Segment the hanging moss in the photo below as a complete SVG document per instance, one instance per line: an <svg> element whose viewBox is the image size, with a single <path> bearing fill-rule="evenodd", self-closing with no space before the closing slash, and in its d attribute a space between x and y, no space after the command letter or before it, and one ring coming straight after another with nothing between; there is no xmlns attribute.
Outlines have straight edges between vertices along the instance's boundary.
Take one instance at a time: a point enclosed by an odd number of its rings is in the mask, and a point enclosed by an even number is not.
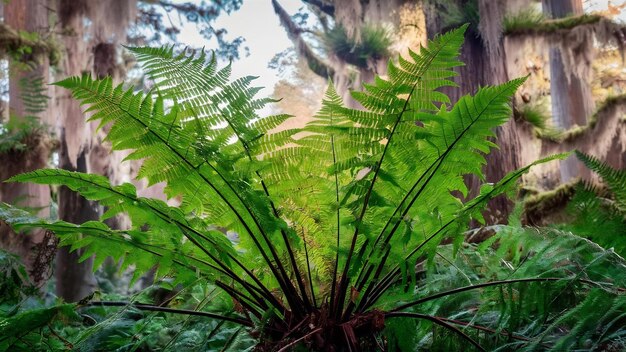
<svg viewBox="0 0 626 352"><path fill-rule="evenodd" d="M333 77L335 73L334 68L317 55L302 37L303 30L296 24L287 12L276 0L272 0L272 4L275 12L278 16L281 24L286 30L289 37L294 43L298 52L306 61L309 68L315 73L321 77L328 79Z"/></svg>
<svg viewBox="0 0 626 352"><path fill-rule="evenodd" d="M326 33L325 40L328 52L353 65L364 68L368 68L368 62L388 58L390 54L389 49L392 43L391 35L385 28L366 25L360 30L360 41L357 41L349 36L343 26L338 25Z"/></svg>
<svg viewBox="0 0 626 352"><path fill-rule="evenodd" d="M543 15L534 10L524 10L515 15L510 16L506 16L503 25L504 34L511 35L536 34L547 34L556 33L563 30L569 30L579 26L594 24L601 22L605 17L595 14L586 14L579 16L574 16L557 19L545 19Z"/></svg>

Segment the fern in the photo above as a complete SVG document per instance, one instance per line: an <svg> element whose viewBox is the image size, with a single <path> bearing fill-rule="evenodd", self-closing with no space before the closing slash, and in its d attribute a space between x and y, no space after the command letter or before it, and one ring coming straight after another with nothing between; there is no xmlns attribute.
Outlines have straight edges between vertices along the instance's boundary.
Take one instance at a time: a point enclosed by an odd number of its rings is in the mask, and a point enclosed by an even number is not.
<svg viewBox="0 0 626 352"><path fill-rule="evenodd" d="M616 206L621 212L626 214L626 171L613 169L607 164L592 156L587 155L576 150L576 155L588 168L597 173L603 179L607 186L614 195Z"/></svg>
<svg viewBox="0 0 626 352"><path fill-rule="evenodd" d="M473 338L454 318L454 306L442 313L429 308L432 301L462 292L482 293L476 312L492 314L487 308L500 303L507 318L506 302L491 293L521 285L560 288L597 281L607 295L614 295L600 277L580 277L567 270L551 270L567 253L551 262L535 256L530 269L508 278L497 273L480 276L479 285L442 291L424 291L422 275L430 282L444 257L447 269L458 268L456 253L464 253L463 235L471 219L482 220L481 210L492 197L513 192L516 182L532 165L513 172L495 184L484 184L479 195L463 203L454 194L469 195L462 177L470 173L481 177L486 154L493 146L494 128L506 122L512 113L508 101L525 79L516 79L498 86L486 87L454 104L438 88L452 85L466 26L435 38L428 46L388 66L388 79L378 77L361 92L351 93L365 110L346 109L330 83L320 111L305 128L272 133L289 115L259 117L256 112L274 100L256 97L259 89L252 86L253 76L230 81L230 66L218 69L215 58L201 52L194 55L175 54L172 48L131 48L156 86L148 94L113 85L111 79L95 80L88 76L68 78L56 84L69 90L93 114L91 118L111 127L107 137L115 150L132 150L127 159L142 159L139 177L153 183L166 182L165 194L182 199L180 207L172 207L163 202L139 197L131 184L111 185L105 177L57 170L41 170L13 177L11 181L63 185L109 208L102 219L124 212L132 219L131 229L114 231L101 222L88 222L80 225L40 220L8 205L0 205L0 217L18 229L41 227L54 231L72 249L85 248L85 258L94 254L98 264L110 256L136 266L136 277L158 265L158 277L171 276L184 287L193 287L200 280L215 286L235 305L213 312L201 312L204 317L241 326L230 332L229 342L237 340L241 333L256 332L259 350L286 350L300 346L312 349L369 350L386 345L380 334L398 334L391 329L383 330L386 321L406 317L437 325L443 333L481 348L482 339ZM183 309L158 307L136 300L127 307L167 313L196 314ZM96 330L89 330L79 341L85 344ZM589 266L596 259L587 255L579 262ZM564 154L537 161L541 163L568 156ZM452 246L441 246L442 239L451 239ZM515 249L510 251L516 261L522 256ZM527 338L541 340L540 330ZM527 321L509 326L518 331ZM541 316L540 312L530 310L528 316ZM486 338L490 347L500 341ZM97 303L118 306L119 302Z"/></svg>

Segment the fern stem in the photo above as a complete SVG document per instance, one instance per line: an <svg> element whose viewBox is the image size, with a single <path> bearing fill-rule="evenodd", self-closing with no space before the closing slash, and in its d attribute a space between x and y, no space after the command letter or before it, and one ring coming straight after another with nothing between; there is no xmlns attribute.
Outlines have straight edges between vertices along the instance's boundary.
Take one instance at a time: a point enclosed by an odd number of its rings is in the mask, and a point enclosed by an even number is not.
<svg viewBox="0 0 626 352"><path fill-rule="evenodd" d="M290 260L296 279L298 285L302 296L302 299L307 307L307 308L311 309L313 307L306 292L306 290L303 279L295 259L295 255L287 236L286 232L282 228L280 232L287 249ZM271 199L269 191L263 179L257 170L256 173L260 180L263 190L269 201L274 216L278 219L280 218L279 214L272 200ZM269 241L267 245L271 245ZM248 157L250 158L249 152ZM310 270L309 275L310 277Z"/></svg>
<svg viewBox="0 0 626 352"><path fill-rule="evenodd" d="M366 212L372 192L384 160L388 149L392 141L392 138L403 115L407 110L409 102L417 86L417 82L412 88L405 101L402 109L398 114L398 116L388 136L387 141L384 147L379 161L377 164L372 180L365 196L364 203L355 225L355 231L352 237L347 259L342 274L337 294L338 296L336 301L337 309L335 312L336 317L339 317L343 309L343 305L347 291L348 282L349 280L347 276L350 266L352 257L355 250L357 238L359 232L360 226Z"/></svg>
<svg viewBox="0 0 626 352"><path fill-rule="evenodd" d="M445 152L439 156L417 180L403 198L394 211L377 237L370 254L376 250L376 246L384 235L385 231L396 215L401 208L426 175L429 175L415 195L412 198L401 214L396 219L393 227L383 241L382 247L387 246L401 223L401 221L408 213L416 201L426 188L443 163L447 155L453 150L455 146L485 112L492 102L499 98L501 94L497 94L491 99L480 112L477 111L476 119L475 117L468 126L464 127L462 131L447 148ZM380 267L384 266L387 259L381 261L378 265ZM364 285L367 280L366 276L359 285ZM434 170L430 171L434 166Z"/></svg>
<svg viewBox="0 0 626 352"><path fill-rule="evenodd" d="M440 320L454 324L472 328L478 330L488 332L494 334L499 334L520 341L531 342L532 340L523 336L517 335L519 334L514 334L505 330L501 330L497 331L493 329L483 326L461 321L460 320L450 319L442 317L436 317ZM546 345L545 347L550 347Z"/></svg>
<svg viewBox="0 0 626 352"><path fill-rule="evenodd" d="M317 302L312 278L312 274L310 264L309 254L308 252L306 239L304 236L304 229L303 232L303 242L304 248L307 267L307 271L308 275L310 289L312 301L313 308L317 310Z"/></svg>
<svg viewBox="0 0 626 352"><path fill-rule="evenodd" d="M283 277L285 293L287 297L294 293L296 295L290 299L295 299L300 300L295 293L295 289L291 283L285 269L272 244L264 230L260 225L257 219L238 193L234 189L230 183L218 171L218 174L244 206L260 231ZM294 253L285 231L282 228L280 231L287 250L296 280L302 295L301 299L307 308L311 309L311 304L308 298L301 274L296 262ZM249 161L253 161L250 151L250 147L244 139L241 133L223 111L218 106L218 110L235 134L238 140L241 144ZM272 200L268 189L258 170L254 171L261 183L264 192L270 204L273 213L276 219L280 219L278 212ZM292 309L297 309L294 305L299 305L299 302L293 302Z"/></svg>
<svg viewBox="0 0 626 352"><path fill-rule="evenodd" d="M337 223L336 246L336 251L332 282L331 281L331 286L330 303L331 309L334 309L336 304L335 295L335 291L337 284L337 278L339 263L340 234L340 217L339 194L339 187L338 174L335 170L335 192L337 205L336 218ZM334 141L334 135L331 134L331 145L333 160L333 166L336 166L336 153ZM332 114L331 112L331 126L333 125Z"/></svg>
<svg viewBox="0 0 626 352"><path fill-rule="evenodd" d="M362 309L367 309L367 307L372 305L384 292L381 288L389 284L391 278L399 273L399 266L396 264L392 270L390 270L381 283L374 283L378 287L373 291L374 295L370 302L373 302L368 304ZM427 238L427 239L405 256L404 261L407 261L429 242L450 225L456 221L452 219L438 230ZM500 183L500 187L506 186L509 183L517 179L521 174L525 172L523 168L515 172L507 179ZM497 189L495 188L479 198L482 198L479 200L486 200L490 199L492 195L496 193ZM462 213L466 213L482 203L478 201L463 210ZM362 298L365 299L366 295Z"/></svg>
<svg viewBox="0 0 626 352"><path fill-rule="evenodd" d="M231 317L213 313L207 312L183 309L177 309L138 303L115 301L94 301L86 304L86 306L99 306L122 307L131 306L140 310L162 312L168 313L189 315L205 317L220 320L232 322L243 326L252 327L255 325L249 320L235 317Z"/></svg>
<svg viewBox="0 0 626 352"><path fill-rule="evenodd" d="M143 121L139 118L133 115L130 111L119 106L119 109L140 124L172 151L172 152L192 170L196 170L196 174L200 176L204 182L212 188L220 198L224 201L234 214L253 240L269 267L276 277L280 285L286 292L290 292L289 285L281 279L269 258L256 238L247 223L239 212L234 206L205 175L200 172L190 161L177 150L170 145L167 140L154 131ZM297 309L298 305L297 302L289 302L293 309ZM103 98L113 105L116 104L108 96ZM262 232L262 227L257 222L255 217L251 215L256 224ZM251 213L251 210L243 203L246 210ZM203 251L208 252L201 245L200 247ZM98 95L98 92L90 92L90 93ZM211 164L207 162L208 165L215 170ZM235 191L236 196L240 197L238 193ZM280 262L276 256L278 265ZM270 243L270 245L270 251L272 248Z"/></svg>
<svg viewBox="0 0 626 352"><path fill-rule="evenodd" d="M547 278L531 278L515 279L495 281L467 286L462 287L442 292L426 297L401 305L389 311L392 312L399 312L405 309L436 299L450 295L458 293L472 290L486 287L502 285L523 282L551 282L563 280L566 278L559 278L549 277Z"/></svg>
<svg viewBox="0 0 626 352"><path fill-rule="evenodd" d="M252 233L247 224L245 226L251 238L268 265L268 266L277 280L280 286L283 290L288 301L293 310L298 310L301 305L300 299L291 283L283 265L275 249L257 218L246 204L241 196L218 170L205 159L206 164L210 166L220 177L226 184L232 192L242 204L253 220L261 235L268 246L269 250L277 265L275 267L256 236ZM240 221L244 224L243 220Z"/></svg>
<svg viewBox="0 0 626 352"><path fill-rule="evenodd" d="M375 303L380 296L386 291L386 287L391 283L392 278L400 273L400 269L398 263L385 276L381 282L377 283L373 281L369 284L377 287L371 292L375 293L371 300L362 308L365 309ZM410 252L405 258L405 262L407 261L424 246L450 225L456 221L456 219L452 219L429 237L417 247ZM362 299L369 299L365 295Z"/></svg>
<svg viewBox="0 0 626 352"><path fill-rule="evenodd" d="M220 281L216 281L215 284L223 290L234 299L237 303L241 304L241 306L245 308L251 313L258 319L262 319L262 313L251 305L252 303L252 299L246 296L240 292Z"/></svg>
<svg viewBox="0 0 626 352"><path fill-rule="evenodd" d="M437 317L418 313L398 312L391 312L385 314L385 318L404 317L420 319L424 320L428 320L436 324L448 329L461 337L465 340L469 342L474 346L481 351L486 351L482 346L468 335L456 327L441 319Z"/></svg>

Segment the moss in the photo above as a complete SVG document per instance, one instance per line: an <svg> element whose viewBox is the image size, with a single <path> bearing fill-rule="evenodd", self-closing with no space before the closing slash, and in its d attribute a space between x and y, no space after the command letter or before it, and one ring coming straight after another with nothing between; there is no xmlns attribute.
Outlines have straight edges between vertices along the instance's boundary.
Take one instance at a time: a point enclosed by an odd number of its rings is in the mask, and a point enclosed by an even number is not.
<svg viewBox="0 0 626 352"><path fill-rule="evenodd" d="M576 188L580 181L581 180L576 179L572 181L561 185L553 190L543 192L539 192L527 197L523 202L524 210L524 218L526 223L535 225L540 224L541 220L564 209L575 193Z"/></svg>
<svg viewBox="0 0 626 352"><path fill-rule="evenodd" d="M579 16L574 16L558 19L546 19L535 14L528 10L524 10L516 15L505 17L503 25L504 33L508 35L539 34L552 34L560 31L572 29L579 26L599 23L605 17L595 14L586 14Z"/></svg>
<svg viewBox="0 0 626 352"><path fill-rule="evenodd" d="M343 60L353 65L363 68L368 68L368 60L377 60L386 58L390 56L389 48L392 44L392 40L390 34L385 28L381 27L366 25L361 29L361 40L357 41L349 37L345 29L340 24L326 33L325 41L328 51Z"/></svg>
<svg viewBox="0 0 626 352"><path fill-rule="evenodd" d="M515 117L520 120L526 121L536 129L540 130L544 130L548 128L548 123L551 118L549 113L544 105L534 104L525 104L519 109L515 109Z"/></svg>
<svg viewBox="0 0 626 352"><path fill-rule="evenodd" d="M534 28L546 21L544 14L533 7L530 7L512 15L508 14L504 17L503 24L503 33L512 33L517 31L521 31Z"/></svg>
<svg viewBox="0 0 626 352"><path fill-rule="evenodd" d="M24 120L19 120L13 117L5 124L0 123L0 154L16 153L20 153L29 151L31 146L39 144L45 134L47 129L34 117L25 118Z"/></svg>
<svg viewBox="0 0 626 352"><path fill-rule="evenodd" d="M442 8L441 15L442 28L441 32L445 32L454 28L460 27L465 24L469 24L468 32L476 36L480 36L479 26L480 22L480 15L478 1L476 0L469 0L462 4L455 1L445 0L441 0L437 1L432 1Z"/></svg>
<svg viewBox="0 0 626 352"><path fill-rule="evenodd" d="M596 111L589 119L588 123L584 126L576 126L564 131L547 131L539 133L539 137L559 143L571 141L586 133L589 130L593 129L596 125L604 116L608 116L609 110L619 105L626 105L626 94L617 95L609 97L597 107ZM626 121L626 120L623 116L621 121Z"/></svg>
<svg viewBox="0 0 626 352"><path fill-rule="evenodd" d="M43 38L37 33L22 31L18 31L5 24L0 23L0 54L7 55L20 62L28 64L33 62L38 63L42 57L47 57L52 65L58 64L61 56L61 51L58 45L52 38Z"/></svg>

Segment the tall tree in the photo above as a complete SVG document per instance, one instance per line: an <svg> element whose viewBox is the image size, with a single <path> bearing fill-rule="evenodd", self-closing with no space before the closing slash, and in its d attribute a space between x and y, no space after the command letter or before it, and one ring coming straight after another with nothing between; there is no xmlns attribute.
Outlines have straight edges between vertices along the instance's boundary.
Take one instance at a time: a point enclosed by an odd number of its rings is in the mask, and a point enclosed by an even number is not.
<svg viewBox="0 0 626 352"><path fill-rule="evenodd" d="M136 1L116 0L104 2L77 1L58 0L58 8L60 24L64 31L74 35L62 37L65 49L60 66L63 76L72 75L79 75L87 71L98 77L116 76L117 46L126 38L126 31L130 22L134 20L137 6ZM59 91L56 107L59 114L61 139L59 165L63 169L74 171L107 174L110 178L115 175L116 163L110 163L110 150L102 144L104 139L96 133L97 124L87 123L85 115L77 102ZM79 263L81 251L70 252L66 246L59 250L56 266L57 294L67 301L78 301L95 290L96 282L93 273L93 259L89 258ZM63 187L59 189L59 219L79 223L98 219L102 213L102 209L67 188ZM79 38L88 38L88 40L76 40Z"/></svg>
<svg viewBox="0 0 626 352"><path fill-rule="evenodd" d="M34 92L27 92L35 84L39 85L47 81L50 73L48 51L45 45L35 45L46 36L49 29L48 21L50 13L47 0L8 1L4 6L5 25L2 29L4 38L2 51L9 54L9 124L23 131L13 131L20 138L14 142L23 144L23 148L8 148L0 153L0 182L18 173L30 171L47 166L52 144L45 131L45 126L54 126L52 108L44 107L32 112L24 98ZM46 246L44 232L35 230L29 237L14 233L5 225L0 223L0 240L4 247L20 255L36 284L41 284L45 278L48 263L42 262L44 253L40 249ZM39 216L47 217L50 213L49 209L51 198L49 188L44 186L0 183L0 201L11 203L35 210ZM21 38L27 34L32 39L28 41Z"/></svg>

